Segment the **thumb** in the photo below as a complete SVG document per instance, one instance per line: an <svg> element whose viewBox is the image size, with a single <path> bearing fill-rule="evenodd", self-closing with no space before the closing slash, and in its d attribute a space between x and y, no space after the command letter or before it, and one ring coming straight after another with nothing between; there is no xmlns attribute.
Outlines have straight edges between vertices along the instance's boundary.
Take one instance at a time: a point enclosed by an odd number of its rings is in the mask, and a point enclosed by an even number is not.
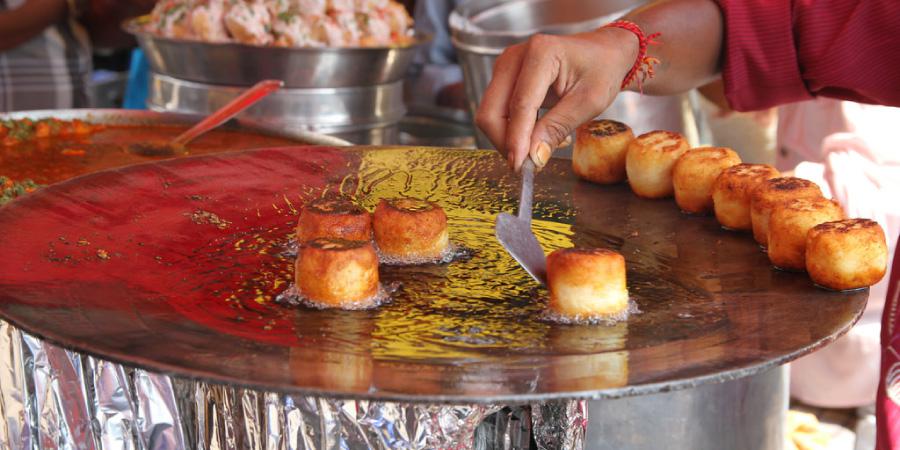
<svg viewBox="0 0 900 450"><path fill-rule="evenodd" d="M602 107L598 108L594 102L590 101L590 97L583 92L572 92L564 97L551 109L540 118L535 125L531 137L529 154L537 167L541 168L548 163L552 153L555 149L567 145L571 139L571 135L578 126L590 120L603 111Z"/></svg>

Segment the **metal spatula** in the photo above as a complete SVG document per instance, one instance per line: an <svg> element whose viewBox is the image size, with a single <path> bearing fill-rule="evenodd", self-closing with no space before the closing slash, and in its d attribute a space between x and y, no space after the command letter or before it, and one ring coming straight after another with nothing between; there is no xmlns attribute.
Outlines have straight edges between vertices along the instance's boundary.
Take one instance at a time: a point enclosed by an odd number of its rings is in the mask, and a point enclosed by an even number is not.
<svg viewBox="0 0 900 450"><path fill-rule="evenodd" d="M535 166L533 162L529 156L522 166L522 181L518 217L504 212L497 215L495 226L495 234L500 243L535 280L542 284L546 284L546 256L531 228L532 216L533 185Z"/></svg>

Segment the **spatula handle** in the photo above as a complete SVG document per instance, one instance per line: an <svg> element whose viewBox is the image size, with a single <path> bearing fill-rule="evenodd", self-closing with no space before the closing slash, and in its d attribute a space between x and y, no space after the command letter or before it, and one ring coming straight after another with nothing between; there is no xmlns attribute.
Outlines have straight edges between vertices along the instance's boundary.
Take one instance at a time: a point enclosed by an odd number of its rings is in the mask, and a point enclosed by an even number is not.
<svg viewBox="0 0 900 450"><path fill-rule="evenodd" d="M242 111L268 95L282 87L284 83L280 80L263 80L256 84L221 108L217 110L180 135L173 139L172 144L178 146L184 146L197 137L227 121Z"/></svg>
<svg viewBox="0 0 900 450"><path fill-rule="evenodd" d="M526 221L530 223L532 219L533 188L534 182L535 164L528 156L524 162L521 169L522 182L520 196L520 202L518 212L518 218Z"/></svg>

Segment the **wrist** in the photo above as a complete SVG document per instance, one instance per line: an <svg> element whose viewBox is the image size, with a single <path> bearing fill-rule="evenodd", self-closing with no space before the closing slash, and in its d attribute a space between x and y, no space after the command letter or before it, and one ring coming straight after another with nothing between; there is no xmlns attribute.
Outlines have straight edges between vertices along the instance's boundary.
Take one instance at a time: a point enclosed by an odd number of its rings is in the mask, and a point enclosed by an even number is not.
<svg viewBox="0 0 900 450"><path fill-rule="evenodd" d="M604 27L593 32L597 35L598 40L603 47L613 50L608 54L613 60L604 62L615 68L615 71L623 81L634 65L639 55L640 41L636 35L630 31L619 28L609 27Z"/></svg>
<svg viewBox="0 0 900 450"><path fill-rule="evenodd" d="M648 55L648 47L653 44L657 44L660 42L653 40L661 35L661 33L647 33L637 24L628 20L618 20L604 26L603 28L609 28L620 29L633 35L638 42L637 50L637 54L633 64L621 84L621 89L624 89L634 83L636 83L638 90L643 94L643 83L647 80L653 78L655 74L654 66L660 63L658 59Z"/></svg>

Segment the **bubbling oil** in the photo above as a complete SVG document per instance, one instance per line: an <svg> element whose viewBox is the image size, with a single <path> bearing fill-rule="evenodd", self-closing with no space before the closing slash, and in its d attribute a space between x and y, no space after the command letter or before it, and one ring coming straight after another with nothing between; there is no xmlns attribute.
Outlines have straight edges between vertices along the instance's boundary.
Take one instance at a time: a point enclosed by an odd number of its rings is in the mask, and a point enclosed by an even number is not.
<svg viewBox="0 0 900 450"><path fill-rule="evenodd" d="M402 288L400 283L395 282L387 284L379 283L378 290L374 296L358 301L348 302L338 302L342 305L338 309L342 309L354 311L375 309L392 301L392 295ZM295 306L304 306L315 309L321 310L338 308L333 305L321 303L307 297L302 294L295 284L290 284L286 290L276 296L275 301L283 304Z"/></svg>
<svg viewBox="0 0 900 450"><path fill-rule="evenodd" d="M372 211L380 199L402 196L422 198L439 204L447 213L449 234L454 246L438 264L404 260L399 266L383 260L378 272L385 289L402 283L402 289L390 293L379 302L362 302L367 310L346 312L357 320L370 321L371 335L359 342L357 351L369 353L382 361L490 360L507 358L511 354L533 354L554 346L550 340L558 328L591 324L592 335L605 336L607 325L626 316L555 320L546 313L546 293L496 240L494 229L495 217L500 211L514 212L517 205L518 180L510 174L499 177L495 173L496 156L482 151L461 157L463 152L428 150L422 155L415 154L419 149L395 149L366 152L323 191L299 191L300 202L334 193L351 197L364 208ZM273 209L283 220L283 225L260 236L280 247L260 257L259 276L246 277L261 282L243 287L232 301L238 311L251 310L267 318L269 314L286 314L287 320L299 330L328 313L285 287L291 284L297 243L289 241L296 219L287 205L277 204ZM532 229L545 251L575 247L599 247L623 251L621 238L583 229L575 231L575 212L571 199L543 197L537 184ZM650 294L665 281L637 276L633 282ZM669 264L649 253L638 255L637 264ZM250 296L257 287L274 299L268 304ZM629 307L629 314L637 314L637 307Z"/></svg>
<svg viewBox="0 0 900 450"><path fill-rule="evenodd" d="M540 317L543 320L551 323L555 323L567 325L603 325L610 326L620 322L626 321L629 317L640 313L637 303L632 299L629 298L626 308L619 312L610 314L584 315L564 315L548 309L543 312Z"/></svg>
<svg viewBox="0 0 900 450"><path fill-rule="evenodd" d="M451 242L441 253L438 257L408 256L401 257L395 256L389 256L382 253L375 242L374 244L380 264L391 266L416 265L429 264L448 264L458 260L471 258L475 254L473 250L457 243Z"/></svg>

